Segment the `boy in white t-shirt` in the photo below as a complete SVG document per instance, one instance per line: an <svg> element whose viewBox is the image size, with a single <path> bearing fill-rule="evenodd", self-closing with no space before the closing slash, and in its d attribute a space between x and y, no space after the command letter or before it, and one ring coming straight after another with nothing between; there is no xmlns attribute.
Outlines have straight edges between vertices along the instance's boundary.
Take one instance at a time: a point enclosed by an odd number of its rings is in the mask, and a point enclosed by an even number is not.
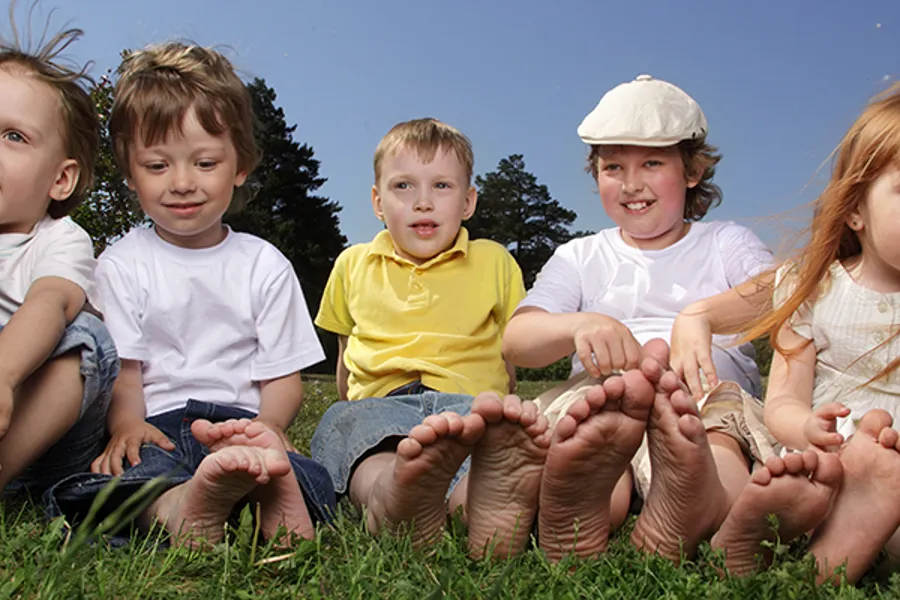
<svg viewBox="0 0 900 600"><path fill-rule="evenodd" d="M249 93L226 58L211 49L169 42L129 54L121 65L109 127L118 163L154 227L133 230L102 254L97 269L99 299L123 361L109 413L110 444L91 466L94 473L71 478L62 483L55 498L66 515L84 514L97 493L115 474L123 476L107 505L111 509L154 477L163 476L162 492L139 518L138 526L162 523L176 543L218 542L225 522L245 497L260 507L262 534L272 539L283 526L288 533L312 538L315 523L326 518L335 501L331 480L323 467L296 453L283 433L297 414L302 400L300 370L324 358L291 264L274 246L255 236L231 231L221 219L260 158L253 135L253 115Z"/></svg>
<svg viewBox="0 0 900 600"><path fill-rule="evenodd" d="M604 551L610 531L624 521L630 504L633 479L645 503L631 538L636 546L677 560L694 552L700 540L714 533L749 479L749 461L762 451L748 445L741 389L759 395L759 375L750 346L726 348L727 338L713 338L751 320L768 301L769 288L752 280L773 267L771 254L751 230L731 222L697 223L722 197L712 180L719 155L707 142L707 122L698 104L677 86L643 75L608 92L577 129L582 140L591 146L588 169L595 180L604 210L617 226L558 247L512 318L504 335L503 354L517 366L541 367L572 354L574 380L538 399L555 430L540 489L539 541L552 558L571 552L584 556ZM702 419L695 401L704 395L703 377L714 390L705 403ZM642 370L595 385L612 372L638 368ZM694 400L678 386L682 377L694 394ZM675 373L662 373L670 363Z"/></svg>
<svg viewBox="0 0 900 600"><path fill-rule="evenodd" d="M0 491L40 493L67 474L86 469L105 441L104 420L118 366L115 348L102 321L85 310L93 289L94 260L92 243L87 233L66 216L82 201L90 186L99 143L99 121L86 87L90 82L83 72L75 72L56 63L56 55L81 35L81 30L70 30L57 35L33 54L0 40Z"/></svg>

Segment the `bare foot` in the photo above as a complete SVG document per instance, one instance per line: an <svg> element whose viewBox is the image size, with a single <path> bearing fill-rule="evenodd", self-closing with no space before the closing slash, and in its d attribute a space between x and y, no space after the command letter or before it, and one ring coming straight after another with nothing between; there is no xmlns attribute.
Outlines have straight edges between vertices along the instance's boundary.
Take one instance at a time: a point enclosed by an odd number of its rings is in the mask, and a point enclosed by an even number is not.
<svg viewBox="0 0 900 600"><path fill-rule="evenodd" d="M189 481L165 493L151 508L157 519L164 524L176 543L195 547L218 542L223 536L224 524L239 501L258 485L264 485L273 477L281 476L290 470L290 463L278 452L253 448L236 446L223 449L204 458Z"/></svg>
<svg viewBox="0 0 900 600"><path fill-rule="evenodd" d="M393 531L412 526L413 544L418 547L430 543L445 524L447 513L445 495L456 473L485 431L484 419L480 415L472 414L462 417L454 413L446 412L426 417L421 425L416 426L398 446L393 462L382 470L375 482L366 504L368 510L367 523L370 531L375 534L383 526Z"/></svg>
<svg viewBox="0 0 900 600"><path fill-rule="evenodd" d="M632 534L632 543L646 551L659 554L676 562L681 560L682 555L692 556L701 540L712 534L724 520L728 509L725 491L719 479L707 436L695 402L673 372L657 369L647 375L651 382L656 383L656 392L647 431L652 474L650 486L644 506Z"/></svg>
<svg viewBox="0 0 900 600"><path fill-rule="evenodd" d="M472 558L480 559L495 545L494 557L507 558L522 552L527 544L537 510L543 467L550 441L547 418L539 414L534 402L522 402L517 396L507 396L503 401L494 393L484 393L475 398L471 412L481 416L486 423L485 434L475 446L468 478L467 501L469 551Z"/></svg>
<svg viewBox="0 0 900 600"><path fill-rule="evenodd" d="M816 533L809 549L816 557L819 567L819 581L825 581L831 577L834 569L846 563L846 579L853 584L863 575L900 525L900 503L896 502L900 494L900 455L897 431L891 429L892 419L884 410L873 410L864 415L857 430L839 454L843 467L842 487L829 516Z"/></svg>
<svg viewBox="0 0 900 600"><path fill-rule="evenodd" d="M281 527L285 527L285 538L278 541L284 545L289 545L291 535L298 535L307 539L313 539L315 532L301 489L292 469L282 477L273 477L269 483L253 490L249 497L250 502L260 506L261 530L266 539L275 539ZM263 423L244 419L231 420L214 424L202 419L192 423L192 432L199 441L214 451L230 446L239 445L265 449L281 453L288 460L285 448L279 435Z"/></svg>
<svg viewBox="0 0 900 600"><path fill-rule="evenodd" d="M818 526L825 518L841 483L842 470L840 458L835 454L822 454L808 450L802 453L789 454L783 458L773 457L753 473L747 486L712 539L711 547L725 551L725 567L731 575L746 575L755 572L760 564L768 565L771 561L771 550L765 547L763 541L774 542L777 538L784 544ZM777 533L772 530L768 515L775 515L778 520Z"/></svg>
<svg viewBox="0 0 900 600"><path fill-rule="evenodd" d="M643 438L654 397L654 388L641 371L632 370L619 377L610 377L602 384L590 389L585 398L574 403L557 423L546 462L540 492L539 545L554 562L571 553L584 558L606 551L610 529L610 496L616 484L628 467ZM658 363L645 358L644 363L659 367Z"/></svg>

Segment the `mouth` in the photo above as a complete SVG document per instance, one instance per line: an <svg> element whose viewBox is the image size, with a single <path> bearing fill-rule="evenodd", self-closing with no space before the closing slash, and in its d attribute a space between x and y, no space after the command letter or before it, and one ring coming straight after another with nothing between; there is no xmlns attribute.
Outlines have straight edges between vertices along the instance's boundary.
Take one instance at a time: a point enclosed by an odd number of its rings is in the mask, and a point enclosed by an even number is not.
<svg viewBox="0 0 900 600"><path fill-rule="evenodd" d="M621 205L625 208L626 212L640 214L644 212L655 203L655 200L637 200L624 203Z"/></svg>
<svg viewBox="0 0 900 600"><path fill-rule="evenodd" d="M417 221L410 226L419 237L430 237L434 235L439 225L433 221L427 220Z"/></svg>
<svg viewBox="0 0 900 600"><path fill-rule="evenodd" d="M162 204L166 209L178 216L190 216L195 214L201 210L203 206L204 202L194 202L192 203Z"/></svg>

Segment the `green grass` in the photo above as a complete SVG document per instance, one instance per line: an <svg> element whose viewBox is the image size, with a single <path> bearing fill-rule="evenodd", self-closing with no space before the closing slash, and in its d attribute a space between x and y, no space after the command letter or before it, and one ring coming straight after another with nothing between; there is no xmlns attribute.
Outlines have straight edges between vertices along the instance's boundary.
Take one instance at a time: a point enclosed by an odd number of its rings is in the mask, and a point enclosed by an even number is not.
<svg viewBox="0 0 900 600"><path fill-rule="evenodd" d="M860 586L814 587L814 567L801 548L778 547L775 565L765 573L745 579L720 578L712 565L722 560L703 545L699 558L678 568L665 560L640 554L627 544L628 526L613 538L609 552L595 561L566 560L553 566L536 550L506 562L472 562L466 556L464 528L455 520L435 547L413 552L408 537L368 536L357 512L345 504L334 526L320 529L316 539L299 543L290 553L254 544L255 533L247 510L225 540L212 551L160 550L152 537L135 537L126 548L113 549L101 544L88 545L77 531L68 535L62 521L47 524L32 503L7 504L0 509L0 598L319 598L694 598L900 598L900 577L872 574ZM320 415L336 396L334 382L324 378L306 381L306 401L300 417L290 433L300 449L308 452L308 443ZM519 392L529 398L550 384L525 382Z"/></svg>

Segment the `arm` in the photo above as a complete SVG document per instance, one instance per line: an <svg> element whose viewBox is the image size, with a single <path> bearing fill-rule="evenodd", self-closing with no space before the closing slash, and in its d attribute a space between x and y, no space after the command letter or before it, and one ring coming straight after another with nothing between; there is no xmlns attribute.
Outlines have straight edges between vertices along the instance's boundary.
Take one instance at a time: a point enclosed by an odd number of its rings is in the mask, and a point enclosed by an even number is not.
<svg viewBox="0 0 900 600"><path fill-rule="evenodd" d="M636 368L640 360L640 346L626 326L614 318L594 312L553 313L539 308L526 306L516 311L506 328L503 341L503 355L515 365L533 368L543 367L575 352L588 372L595 377L609 374L612 370Z"/></svg>
<svg viewBox="0 0 900 600"><path fill-rule="evenodd" d="M816 350L813 344L795 333L787 325L779 332L778 341L784 347L791 348L806 343L802 350L788 357L776 351L773 357L768 386L764 411L765 424L775 438L788 448L803 450L809 447L827 448L840 445L843 440L841 435L835 432L836 418L849 415L849 409L837 403L827 404L814 411L812 407L812 400L816 358Z"/></svg>
<svg viewBox="0 0 900 600"><path fill-rule="evenodd" d="M297 415L302 403L303 390L301 376L299 372L281 377L260 382L261 393L259 414L255 420L262 422L278 433L289 452L294 450L293 445L287 437L285 433Z"/></svg>
<svg viewBox="0 0 900 600"><path fill-rule="evenodd" d="M0 333L0 422L0 437L6 433L13 412L13 392L29 376L45 362L59 342L68 323L74 319L85 303L85 294L81 287L70 281L57 277L42 277L32 284L21 305Z"/></svg>
<svg viewBox="0 0 900 600"><path fill-rule="evenodd" d="M688 305L676 317L671 336L671 368L687 383L695 398L700 398L703 394L699 373L702 368L710 386L715 386L718 382L712 356L712 334L738 333L750 322L771 308L775 274L772 270L762 274L726 291Z"/></svg>
<svg viewBox="0 0 900 600"><path fill-rule="evenodd" d="M336 382L340 401L346 401L348 398L348 387L349 371L343 359L347 344L348 336L340 335L338 338L338 352L336 370Z"/></svg>
<svg viewBox="0 0 900 600"><path fill-rule="evenodd" d="M175 450L175 446L169 438L154 426L145 421L146 411L142 386L142 363L136 360L122 359L119 374L113 386L112 396L107 418L110 440L103 452L91 463L91 472L120 476L124 471L122 458L127 458L131 467L140 463L140 448L145 443L152 443L170 451Z"/></svg>
<svg viewBox="0 0 900 600"><path fill-rule="evenodd" d="M507 372L509 379L509 393L514 394L516 390L517 384L517 380L516 369L514 365L508 360L504 360Z"/></svg>

